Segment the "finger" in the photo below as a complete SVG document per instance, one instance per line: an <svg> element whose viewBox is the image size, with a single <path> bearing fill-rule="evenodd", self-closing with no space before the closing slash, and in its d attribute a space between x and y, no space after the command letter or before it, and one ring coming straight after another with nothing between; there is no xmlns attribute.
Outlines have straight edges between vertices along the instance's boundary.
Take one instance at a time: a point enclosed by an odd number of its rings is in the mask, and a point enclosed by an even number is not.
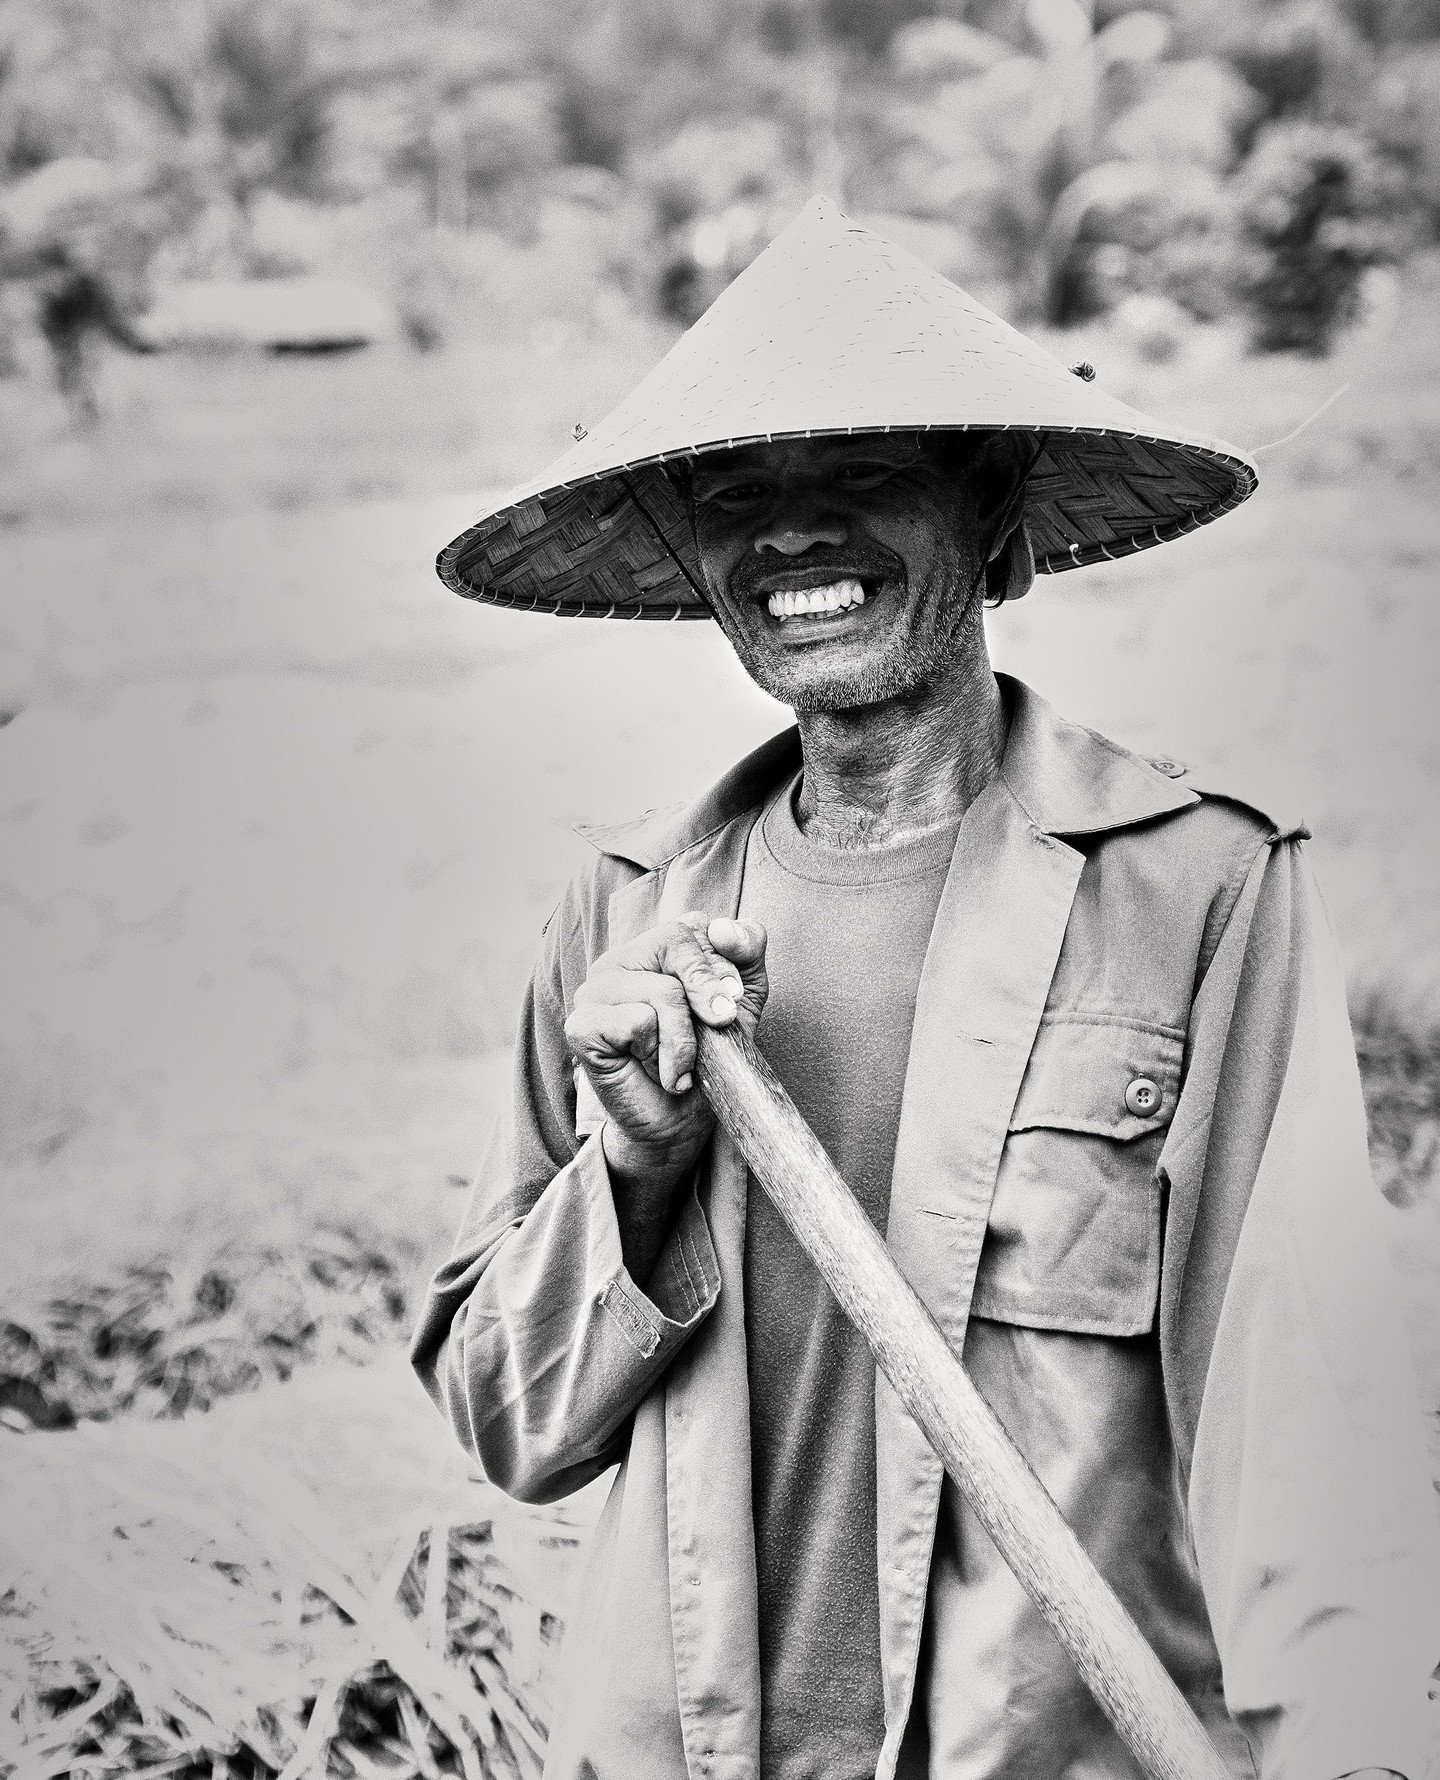
<svg viewBox="0 0 1440 1780"><path fill-rule="evenodd" d="M692 1016L683 984L675 977L666 973L612 967L596 969L576 991L575 1002L577 1009L601 1005L617 1006L645 1002L655 1010L658 1043L652 1059L661 1084L668 1092L682 1094L692 1087L696 1046Z"/></svg>
<svg viewBox="0 0 1440 1780"><path fill-rule="evenodd" d="M743 986L741 1004L757 1017L764 1006L768 993L768 977L766 965L767 934L764 926L757 922L717 917L709 923L708 937L715 948L739 969Z"/></svg>
<svg viewBox="0 0 1440 1780"><path fill-rule="evenodd" d="M692 1014L712 1025L729 1024L744 993L744 984L736 967L710 944L706 931L710 917L696 912L689 912L644 937L647 949L644 956L633 959L638 966L673 976L683 985Z"/></svg>
<svg viewBox="0 0 1440 1780"><path fill-rule="evenodd" d="M696 1050L696 1042L693 1018L684 988L674 977L657 973L649 982L651 986L647 998L656 1011L658 1041L656 1057L661 1084L671 1093L684 1094L692 1089Z"/></svg>
<svg viewBox="0 0 1440 1780"><path fill-rule="evenodd" d="M708 921L706 932L710 945L720 954L744 970L763 960L767 941L766 929L758 922L721 917Z"/></svg>
<svg viewBox="0 0 1440 1780"><path fill-rule="evenodd" d="M655 1008L648 1002L639 1001L628 1003L595 1002L582 1006L578 1004L566 1020L564 1030L572 1054L595 1080L614 1080L654 1057L658 1046L658 1020Z"/></svg>

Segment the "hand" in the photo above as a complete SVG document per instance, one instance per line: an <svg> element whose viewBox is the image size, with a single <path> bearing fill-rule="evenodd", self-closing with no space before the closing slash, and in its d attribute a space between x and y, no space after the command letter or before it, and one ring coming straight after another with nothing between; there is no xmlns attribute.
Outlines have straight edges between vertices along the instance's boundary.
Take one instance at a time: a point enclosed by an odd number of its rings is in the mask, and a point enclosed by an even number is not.
<svg viewBox="0 0 1440 1780"><path fill-rule="evenodd" d="M737 1023L752 1034L766 996L765 932L758 924L688 912L600 956L579 989L565 1027L567 1040L607 1116L601 1136L607 1162L617 1184L640 1185L653 1197L667 1195L689 1172L711 1132L714 1114L693 1081L696 1053L695 1020L717 1028Z"/></svg>

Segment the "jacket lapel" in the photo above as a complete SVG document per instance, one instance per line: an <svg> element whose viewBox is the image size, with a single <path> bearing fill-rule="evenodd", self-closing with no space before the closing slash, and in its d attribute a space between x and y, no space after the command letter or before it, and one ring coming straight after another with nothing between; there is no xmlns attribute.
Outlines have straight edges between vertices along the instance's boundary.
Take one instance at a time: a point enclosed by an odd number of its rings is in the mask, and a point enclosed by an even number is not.
<svg viewBox="0 0 1440 1780"><path fill-rule="evenodd" d="M1196 801L1196 794L1171 776L1088 730L1063 720L1022 683L1000 676L1010 721L1001 771L964 815L921 975L898 1134L887 1239L897 1263L935 1316L955 1353L962 1354L976 1276L1008 1125L1058 962L1085 858L1060 836L1093 834L1144 821ZM887 1735L879 1768L880 1780L893 1775L913 1695L943 1468L882 1377L876 1396L878 1548Z"/></svg>
<svg viewBox="0 0 1440 1780"><path fill-rule="evenodd" d="M897 1144L887 1238L897 1263L935 1316L956 1354L961 1351L1006 1130L1053 977L1083 862L1081 855L1033 824L1003 779L994 779L963 818L920 982ZM943 1467L882 1377L876 1395L878 1548L887 1733L879 1774L892 1774L913 1694Z"/></svg>

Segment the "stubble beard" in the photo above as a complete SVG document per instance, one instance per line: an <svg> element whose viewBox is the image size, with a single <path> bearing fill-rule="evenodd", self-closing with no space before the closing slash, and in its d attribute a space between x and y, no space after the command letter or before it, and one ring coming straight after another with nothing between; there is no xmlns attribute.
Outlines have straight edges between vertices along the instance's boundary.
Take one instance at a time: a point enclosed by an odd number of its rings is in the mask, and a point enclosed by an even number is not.
<svg viewBox="0 0 1440 1780"><path fill-rule="evenodd" d="M913 696L948 676L964 653L971 628L982 621L983 574L972 564L967 574L960 552L952 546L936 571L947 584L942 600L946 608L936 626L897 645L893 642L857 666L817 674L773 672L774 662L741 655L743 666L762 690L800 715L863 708Z"/></svg>

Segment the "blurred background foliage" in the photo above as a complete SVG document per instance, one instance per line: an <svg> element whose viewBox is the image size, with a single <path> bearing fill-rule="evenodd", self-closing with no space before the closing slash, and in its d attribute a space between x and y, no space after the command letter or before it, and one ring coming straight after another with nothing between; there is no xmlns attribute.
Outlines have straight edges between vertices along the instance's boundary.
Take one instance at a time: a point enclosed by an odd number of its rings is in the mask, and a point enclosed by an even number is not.
<svg viewBox="0 0 1440 1780"><path fill-rule="evenodd" d="M1019 321L1065 326L1130 304L1162 338L1192 321L1243 314L1255 346L1323 353L1363 306L1369 275L1434 242L1440 218L1440 0L892 0L696 0L680 9L634 0L557 0L533 9L484 0L207 0L9 0L0 33L0 366L11 374L46 365L80 417L95 408L92 362L102 341L144 349L241 334L277 349L351 346L391 329L422 350L477 328L503 328L520 290L529 316L616 310L688 323L814 190L825 190Z"/></svg>

